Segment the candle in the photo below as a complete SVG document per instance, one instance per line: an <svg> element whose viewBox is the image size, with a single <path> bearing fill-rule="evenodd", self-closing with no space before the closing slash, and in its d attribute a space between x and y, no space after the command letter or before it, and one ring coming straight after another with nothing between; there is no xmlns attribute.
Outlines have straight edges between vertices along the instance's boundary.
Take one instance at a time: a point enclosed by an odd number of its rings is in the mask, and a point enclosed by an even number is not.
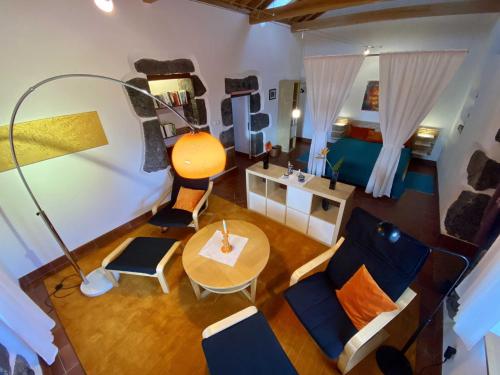
<svg viewBox="0 0 500 375"><path fill-rule="evenodd" d="M225 220L223 220L223 227L224 233L227 233L227 228Z"/></svg>

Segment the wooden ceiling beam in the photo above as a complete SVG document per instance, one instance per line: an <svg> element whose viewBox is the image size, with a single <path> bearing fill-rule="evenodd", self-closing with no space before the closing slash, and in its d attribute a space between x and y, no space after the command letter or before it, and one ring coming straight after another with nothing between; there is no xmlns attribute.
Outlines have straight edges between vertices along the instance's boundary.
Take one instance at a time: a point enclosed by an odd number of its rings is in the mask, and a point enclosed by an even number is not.
<svg viewBox="0 0 500 375"><path fill-rule="evenodd" d="M291 27L292 32L296 32L329 28L367 23L373 22L414 18L454 15L492 13L496 13L500 12L500 0L468 0L468 1L445 3L435 3L420 5L391 8L361 13L330 17L316 20L293 23Z"/></svg>
<svg viewBox="0 0 500 375"><path fill-rule="evenodd" d="M143 0L144 3L152 4L153 3L157 1L158 0Z"/></svg>
<svg viewBox="0 0 500 375"><path fill-rule="evenodd" d="M338 9L388 0L303 0L293 2L284 6L274 8L266 10L265 12L257 10L251 13L249 19L250 24L255 24L272 21L278 21L291 18Z"/></svg>
<svg viewBox="0 0 500 375"><path fill-rule="evenodd" d="M240 13L249 14L250 10L246 7L248 6L243 7L239 5L235 4L231 4L230 2L222 0L195 0L202 3L203 3L212 5L236 11Z"/></svg>

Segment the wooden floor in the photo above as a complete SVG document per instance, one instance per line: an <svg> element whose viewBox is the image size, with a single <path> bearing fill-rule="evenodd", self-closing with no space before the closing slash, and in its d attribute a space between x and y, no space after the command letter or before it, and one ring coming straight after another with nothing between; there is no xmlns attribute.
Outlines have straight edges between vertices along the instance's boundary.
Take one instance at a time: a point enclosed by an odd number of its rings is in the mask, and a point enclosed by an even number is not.
<svg viewBox="0 0 500 375"><path fill-rule="evenodd" d="M119 287L98 298L87 298L77 292L63 298L51 298L63 326L87 374L206 374L207 370L201 346L201 331L207 326L252 304L241 293L228 295L211 295L200 301L196 300L188 279L183 270L179 251L166 267L165 274L171 288L170 295L162 294L157 279L126 275L122 276ZM271 254L268 264L259 278L255 305L264 313L272 328L298 372L305 375L338 374L335 363L325 357L300 323L282 296L293 270L328 248L294 230L218 197L214 195L210 200L209 212L201 217L201 226L222 219L242 219L258 225L268 237L271 245ZM146 224L78 260L86 273L99 266L102 259L128 236L163 236L157 227ZM388 342L400 347L403 343L407 332L416 326L418 317L418 302L414 300L407 309L392 321L387 331L392 335ZM373 353L352 371L353 375L379 374ZM44 280L48 290L52 290L57 283L66 276L72 274L72 269L68 268ZM166 236L182 239L184 244L192 234L192 229L180 230L170 229ZM413 363L415 357L415 351L413 347L408 354Z"/></svg>

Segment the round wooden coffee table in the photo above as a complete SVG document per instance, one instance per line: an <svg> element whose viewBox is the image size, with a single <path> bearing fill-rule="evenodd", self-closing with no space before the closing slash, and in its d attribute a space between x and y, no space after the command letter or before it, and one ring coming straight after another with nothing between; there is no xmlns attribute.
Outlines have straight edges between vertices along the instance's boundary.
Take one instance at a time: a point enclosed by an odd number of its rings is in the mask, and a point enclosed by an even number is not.
<svg viewBox="0 0 500 375"><path fill-rule="evenodd" d="M198 299L204 297L210 293L225 294L241 292L253 302L255 301L257 278L268 262L270 251L269 241L263 231L253 224L238 220L226 220L229 233L248 238L249 239L234 266L232 267L200 255L199 252L217 230L222 230L222 222L217 222L204 227L191 237L184 248L182 259L183 267L189 278L195 294ZM250 286L250 293L246 290Z"/></svg>

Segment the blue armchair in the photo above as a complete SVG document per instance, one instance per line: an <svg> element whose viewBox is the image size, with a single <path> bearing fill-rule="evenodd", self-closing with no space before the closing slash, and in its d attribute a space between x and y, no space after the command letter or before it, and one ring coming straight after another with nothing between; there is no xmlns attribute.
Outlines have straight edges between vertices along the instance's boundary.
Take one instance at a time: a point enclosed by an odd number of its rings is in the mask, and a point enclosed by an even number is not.
<svg viewBox="0 0 500 375"><path fill-rule="evenodd" d="M425 262L430 248L402 232L399 241L392 243L385 238L378 235L376 229L381 220L359 208L355 208L346 227L347 239L341 238L335 246L298 269L292 275L289 288L285 293L285 298L301 322L318 345L329 358L337 360L337 365L344 375L385 340L389 335L382 329L409 304L416 294L408 288ZM380 314L359 331L353 325L337 299L335 291L341 288L363 264L364 264L379 286L398 306L397 310ZM326 270L315 273L305 279L301 278L329 260Z"/></svg>
<svg viewBox="0 0 500 375"><path fill-rule="evenodd" d="M298 375L273 332L263 314L257 310L253 305L207 327L202 334L202 345L211 375L279 375Z"/></svg>

